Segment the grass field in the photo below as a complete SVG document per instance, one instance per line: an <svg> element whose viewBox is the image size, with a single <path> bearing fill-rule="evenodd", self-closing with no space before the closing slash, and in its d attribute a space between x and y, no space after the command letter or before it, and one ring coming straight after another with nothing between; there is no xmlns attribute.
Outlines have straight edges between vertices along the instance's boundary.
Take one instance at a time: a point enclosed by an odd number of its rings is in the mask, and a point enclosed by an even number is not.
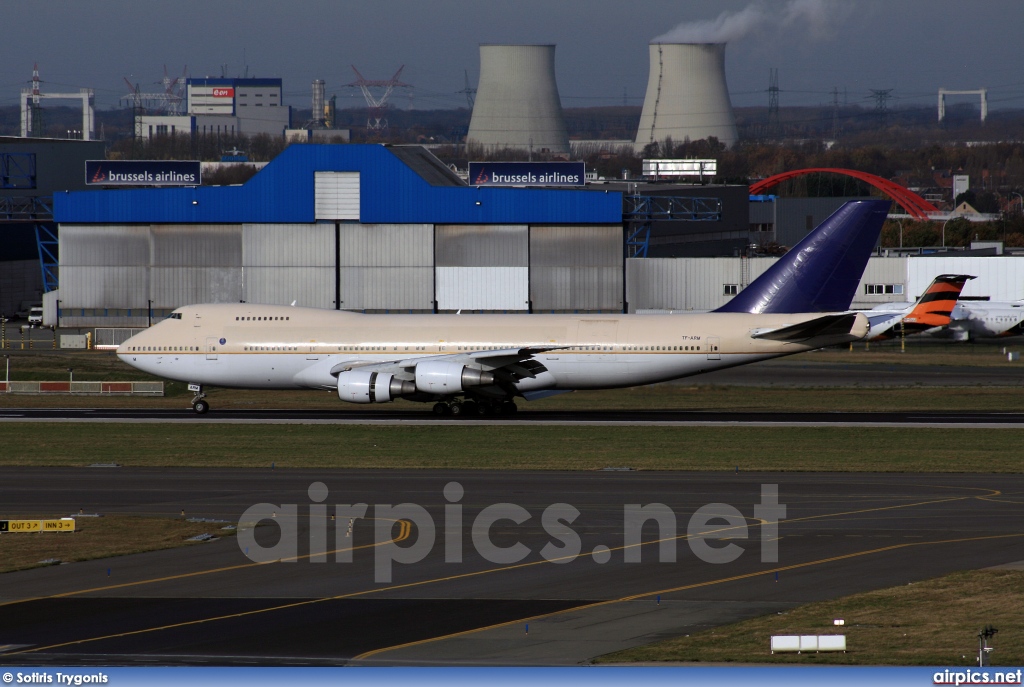
<svg viewBox="0 0 1024 687"><path fill-rule="evenodd" d="M758 618L600 657L599 663L648 662L673 662L815 664L977 666L978 631L989 623L999 630L993 641L992 663L996 666L1024 666L1024 570L983 570L958 573L900 587L893 587L799 607L788 612ZM847 653L770 654L771 635L805 635L846 634ZM833 619L844 618L844 627L834 627Z"/></svg>
<svg viewBox="0 0 1024 687"><path fill-rule="evenodd" d="M843 428L518 426L449 426L267 425L6 423L0 424L0 466L77 466L113 462L126 466L229 467L268 467L466 469L598 470L610 466L643 470L957 472L1020 472L1024 430L976 430Z"/></svg>
<svg viewBox="0 0 1024 687"><path fill-rule="evenodd" d="M66 563L197 544L187 539L205 533L220 537L234 535L234 530L221 530L222 524L190 522L184 519L151 518L111 515L104 517L76 517L76 531L72 533L49 532L0 535L0 573L55 564L52 559ZM16 515L1 513L3 519L20 519ZM42 519L38 514L23 519ZM52 515L52 517L68 517L67 513Z"/></svg>

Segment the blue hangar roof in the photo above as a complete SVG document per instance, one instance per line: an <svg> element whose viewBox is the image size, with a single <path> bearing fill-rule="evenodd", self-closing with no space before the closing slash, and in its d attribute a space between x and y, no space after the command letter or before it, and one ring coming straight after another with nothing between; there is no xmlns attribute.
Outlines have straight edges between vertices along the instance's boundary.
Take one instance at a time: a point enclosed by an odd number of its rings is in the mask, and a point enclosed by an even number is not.
<svg viewBox="0 0 1024 687"><path fill-rule="evenodd" d="M54 221L68 224L197 223L315 223L314 194L314 171L356 171L360 173L360 223L421 223L496 224L505 223L616 224L622 222L622 194L618 192L465 186L433 156L419 147L349 144L301 144L290 146L243 186L95 190L54 193Z"/></svg>

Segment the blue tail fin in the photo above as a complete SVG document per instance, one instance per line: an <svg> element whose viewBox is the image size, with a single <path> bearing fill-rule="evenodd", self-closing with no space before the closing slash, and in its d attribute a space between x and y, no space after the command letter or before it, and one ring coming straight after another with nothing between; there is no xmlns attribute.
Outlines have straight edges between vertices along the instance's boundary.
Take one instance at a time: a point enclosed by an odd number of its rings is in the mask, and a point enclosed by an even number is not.
<svg viewBox="0 0 1024 687"><path fill-rule="evenodd" d="M714 312L785 313L841 312L849 309L870 255L875 245L891 204L889 200L848 201L728 303Z"/></svg>

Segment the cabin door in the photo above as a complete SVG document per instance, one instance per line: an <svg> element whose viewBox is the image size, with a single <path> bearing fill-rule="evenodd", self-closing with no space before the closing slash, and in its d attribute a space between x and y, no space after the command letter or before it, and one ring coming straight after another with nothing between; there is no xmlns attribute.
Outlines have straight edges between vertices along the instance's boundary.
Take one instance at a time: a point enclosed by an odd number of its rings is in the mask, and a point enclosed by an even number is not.
<svg viewBox="0 0 1024 687"><path fill-rule="evenodd" d="M708 360L721 360L720 349L720 337L706 337L707 357Z"/></svg>

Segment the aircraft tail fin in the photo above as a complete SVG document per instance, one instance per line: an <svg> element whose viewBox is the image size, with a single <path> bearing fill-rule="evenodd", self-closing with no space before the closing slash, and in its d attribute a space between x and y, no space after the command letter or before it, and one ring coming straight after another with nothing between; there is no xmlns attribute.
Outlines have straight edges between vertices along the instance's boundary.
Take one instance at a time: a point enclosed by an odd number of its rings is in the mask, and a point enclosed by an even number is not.
<svg viewBox="0 0 1024 687"><path fill-rule="evenodd" d="M728 303L714 312L787 313L841 312L849 309L870 255L876 243L891 204L889 200L848 201Z"/></svg>
<svg viewBox="0 0 1024 687"><path fill-rule="evenodd" d="M872 340L882 340L919 333L926 330L949 325L953 309L967 281L976 278L970 275L944 274L936 277L906 315L884 332L872 338Z"/></svg>

